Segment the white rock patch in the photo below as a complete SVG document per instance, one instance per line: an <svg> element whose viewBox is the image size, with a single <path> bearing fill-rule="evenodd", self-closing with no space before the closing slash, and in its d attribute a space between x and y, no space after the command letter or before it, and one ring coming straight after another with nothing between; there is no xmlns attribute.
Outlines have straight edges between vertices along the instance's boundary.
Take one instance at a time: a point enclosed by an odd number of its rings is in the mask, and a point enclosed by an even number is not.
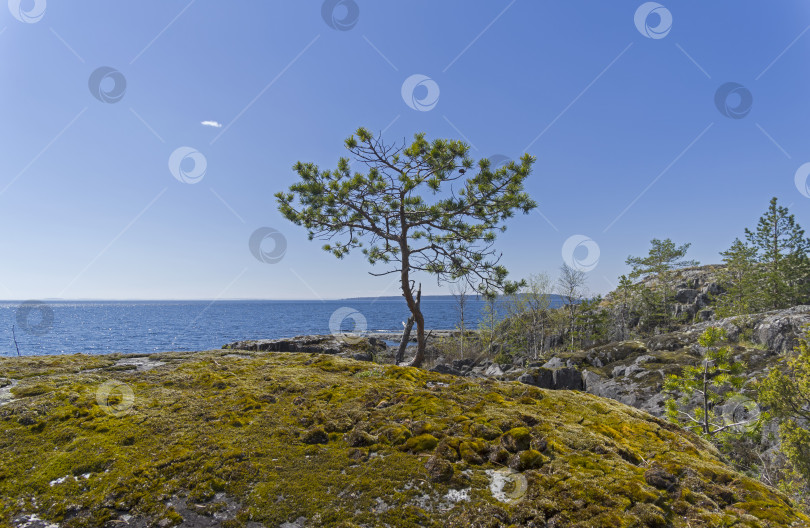
<svg viewBox="0 0 810 528"><path fill-rule="evenodd" d="M498 470L487 470L486 473L490 479L490 491L493 497L500 502L513 503L522 499L526 492L528 485L527 481L523 474L509 469L502 469ZM505 490L508 484L512 484L509 491Z"/></svg>

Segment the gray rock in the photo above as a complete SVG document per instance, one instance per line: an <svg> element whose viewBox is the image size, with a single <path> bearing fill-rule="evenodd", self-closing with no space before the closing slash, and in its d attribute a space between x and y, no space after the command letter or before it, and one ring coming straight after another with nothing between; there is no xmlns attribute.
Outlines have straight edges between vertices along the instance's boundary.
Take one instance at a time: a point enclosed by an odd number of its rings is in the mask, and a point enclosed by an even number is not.
<svg viewBox="0 0 810 528"><path fill-rule="evenodd" d="M637 383L629 378L623 378L619 380L606 379L591 371L585 371L582 375L586 392L598 396L612 399L624 404L638 408L656 416L662 416L664 411L664 402L666 398L663 394L657 392L653 389L644 389Z"/></svg>
<svg viewBox="0 0 810 528"><path fill-rule="evenodd" d="M378 338L349 335L309 335L283 339L237 341L223 345L224 349L255 351L311 353L334 354L352 358L359 354L363 356L361 360L366 361L375 354L384 353L387 349L385 342Z"/></svg>
<svg viewBox="0 0 810 528"><path fill-rule="evenodd" d="M493 363L483 372L487 376L493 377L502 376L504 373L499 364Z"/></svg>
<svg viewBox="0 0 810 528"><path fill-rule="evenodd" d="M623 385L614 381L604 379L596 373L589 371L585 371L582 375L585 388L587 392L595 395L621 401L620 398L623 393L622 389Z"/></svg>
<svg viewBox="0 0 810 528"><path fill-rule="evenodd" d="M558 389L577 389L580 384L589 393L621 402L660 417L664 414L664 404L669 395L662 393L662 385L665 375L679 370L685 363L694 362L702 351L697 344L698 337L710 326L724 328L735 350L735 356L748 364L747 376L758 379L776 362L775 353L790 350L804 333L803 327L810 323L810 306L798 306L790 309L702 322L688 326L679 331L656 336L648 340L647 345L630 341L613 343L587 350L581 362L611 373L609 378L586 368L577 379L577 371L560 358L553 358L544 365L555 369L551 380L540 380L536 371L530 369L519 379L532 385ZM769 348L770 352L733 344L741 338L744 331L752 331L752 341ZM722 411L729 402L719 402L718 410ZM713 310L707 310L706 318L713 317ZM682 351L684 355L666 353L670 351ZM653 367L652 363L664 365Z"/></svg>
<svg viewBox="0 0 810 528"><path fill-rule="evenodd" d="M537 386L541 387L550 388L555 388L554 381L553 371L546 369L538 369L535 373L535 378L537 381Z"/></svg>
<svg viewBox="0 0 810 528"><path fill-rule="evenodd" d="M623 372L623 376L627 377L639 372L645 371L645 369L637 364L638 363L633 363L633 364L626 366Z"/></svg>
<svg viewBox="0 0 810 528"><path fill-rule="evenodd" d="M622 341L592 348L586 352L586 361L590 364L596 367L600 367L616 361L620 361L637 354L645 353L648 351L644 344L638 341ZM564 366L572 366L561 364L558 366L548 368L558 368Z"/></svg>
<svg viewBox="0 0 810 528"><path fill-rule="evenodd" d="M544 365L543 363L543 368L550 369L555 369L565 367L566 363L560 358L555 356L548 361Z"/></svg>
<svg viewBox="0 0 810 528"><path fill-rule="evenodd" d="M704 293L700 293L695 299L694 303L697 309L702 308L711 305L711 300L708 295Z"/></svg>
<svg viewBox="0 0 810 528"><path fill-rule="evenodd" d="M154 359L149 356L139 356L137 357L129 357L118 360L115 364L115 367L131 367L138 371L147 371L160 366L165 365L165 363Z"/></svg>
<svg viewBox="0 0 810 528"><path fill-rule="evenodd" d="M473 366L474 362L472 359L468 358L467 359L455 360L452 363L452 367L457 370L461 371L470 369Z"/></svg>
<svg viewBox="0 0 810 528"><path fill-rule="evenodd" d="M714 282L710 282L703 287L702 292L709 295L719 295L725 291L720 284Z"/></svg>
<svg viewBox="0 0 810 528"><path fill-rule="evenodd" d="M584 385L582 375L578 369L565 367L553 371L554 388L557 390L584 390Z"/></svg>
<svg viewBox="0 0 810 528"><path fill-rule="evenodd" d="M784 310L766 313L764 318L755 325L754 332L754 342L764 345L772 352L784 352L792 350L797 344L805 326L810 324L810 306L799 306Z"/></svg>
<svg viewBox="0 0 810 528"><path fill-rule="evenodd" d="M532 385L536 386L536 384L535 377L528 373L525 373L519 376L517 381L528 385Z"/></svg>
<svg viewBox="0 0 810 528"><path fill-rule="evenodd" d="M430 371L435 372L442 374L447 374L455 376L463 376L462 372L448 365L444 364L439 364L430 369Z"/></svg>
<svg viewBox="0 0 810 528"><path fill-rule="evenodd" d="M548 389L555 389L553 371L540 367L542 368L533 369L525 373L518 378L518 381L541 388Z"/></svg>
<svg viewBox="0 0 810 528"><path fill-rule="evenodd" d="M689 304L693 303L700 293L694 289L684 289L677 292L674 297L677 302L684 304Z"/></svg>
<svg viewBox="0 0 810 528"><path fill-rule="evenodd" d="M792 350L797 344L799 339L803 334L803 326L810 324L810 306L798 306L787 309L771 311L758 314L731 317L719 320L703 322L693 325L683 332L691 339L695 339L707 328L711 326L723 328L730 341L737 341L742 331L748 329L752 331L752 339L754 343L764 345L772 353L780 353Z"/></svg>
<svg viewBox="0 0 810 528"><path fill-rule="evenodd" d="M7 404L14 400L14 397L11 391L12 388L17 385L18 381L16 380L7 380L3 379L3 387L0 387L0 406Z"/></svg>
<svg viewBox="0 0 810 528"><path fill-rule="evenodd" d="M278 527L280 528L304 528L307 522L307 518L300 516L295 521L291 522L285 522Z"/></svg>

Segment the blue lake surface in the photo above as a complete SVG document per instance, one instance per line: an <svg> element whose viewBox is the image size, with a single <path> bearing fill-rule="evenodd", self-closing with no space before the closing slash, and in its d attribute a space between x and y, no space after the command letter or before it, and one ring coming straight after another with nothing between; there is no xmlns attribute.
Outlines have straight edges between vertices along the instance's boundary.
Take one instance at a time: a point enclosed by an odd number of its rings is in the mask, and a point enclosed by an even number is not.
<svg viewBox="0 0 810 528"><path fill-rule="evenodd" d="M400 331L409 314L403 298L380 298L313 301L50 301L41 303L0 302L0 333L2 337L2 356L16 355L12 325L21 355L91 353L149 353L163 351L190 351L214 349L234 340L290 337L305 334L327 334L333 331ZM458 321L457 304L452 298L438 296L423 298L422 306L428 328L447 329L456 327ZM478 322L484 301L473 297L469 301L465 318L474 324Z"/></svg>

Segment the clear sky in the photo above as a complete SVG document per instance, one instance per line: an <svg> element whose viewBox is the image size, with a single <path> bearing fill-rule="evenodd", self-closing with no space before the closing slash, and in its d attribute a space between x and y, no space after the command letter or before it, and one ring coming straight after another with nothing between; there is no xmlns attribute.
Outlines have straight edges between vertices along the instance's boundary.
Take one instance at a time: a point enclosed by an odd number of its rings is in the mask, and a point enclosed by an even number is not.
<svg viewBox="0 0 810 528"><path fill-rule="evenodd" d="M137 2L13 0L0 13L0 214L0 297L8 299L88 298L104 299L325 298L398 294L391 277L371 277L360 253L339 261L278 214L273 194L296 181L291 166L299 159L331 168L344 153L343 140L361 124L395 141L417 133L467 140L475 157L534 155L538 160L526 186L540 207L530 215L515 217L497 243L513 279L544 271L555 275L566 251L575 264L588 269L589 288L596 293L610 291L628 256L645 254L652 237L692 243L690 257L710 264L762 214L775 195L810 229L810 194L799 168L810 159L810 4L806 0L714 2L696 1L665 2L568 0L414 1L328 0L285 1L141 0ZM262 227L278 230L259 246L269 263L258 260L249 249L250 235ZM446 293L424 276L426 293Z"/></svg>

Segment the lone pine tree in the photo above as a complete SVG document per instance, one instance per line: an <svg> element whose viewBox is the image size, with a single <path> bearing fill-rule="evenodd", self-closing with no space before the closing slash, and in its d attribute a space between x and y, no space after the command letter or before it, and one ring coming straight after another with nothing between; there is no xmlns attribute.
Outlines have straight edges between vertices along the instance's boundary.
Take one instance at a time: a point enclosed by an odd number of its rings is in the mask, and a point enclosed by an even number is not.
<svg viewBox="0 0 810 528"><path fill-rule="evenodd" d="M475 163L469 155L469 146L461 141L446 139L427 140L423 133L416 134L411 144L388 144L364 128L360 128L344 142L354 160L366 170L353 172L348 158L341 156L335 170L323 170L313 163L297 162L293 168L300 178L288 191L275 194L281 213L290 221L307 229L310 239L318 238L331 241L322 247L340 259L358 247L371 265L386 264L390 269L373 275L398 274L402 293L417 327L417 352L412 364L417 367L423 362L426 342L424 317L416 297L412 272L425 272L435 276L439 282L464 280L481 292L514 291L519 286L506 280L507 271L494 247L496 232L505 230L504 222L518 211L527 213L537 206L523 189L535 159L528 154L494 170L486 158Z"/></svg>

